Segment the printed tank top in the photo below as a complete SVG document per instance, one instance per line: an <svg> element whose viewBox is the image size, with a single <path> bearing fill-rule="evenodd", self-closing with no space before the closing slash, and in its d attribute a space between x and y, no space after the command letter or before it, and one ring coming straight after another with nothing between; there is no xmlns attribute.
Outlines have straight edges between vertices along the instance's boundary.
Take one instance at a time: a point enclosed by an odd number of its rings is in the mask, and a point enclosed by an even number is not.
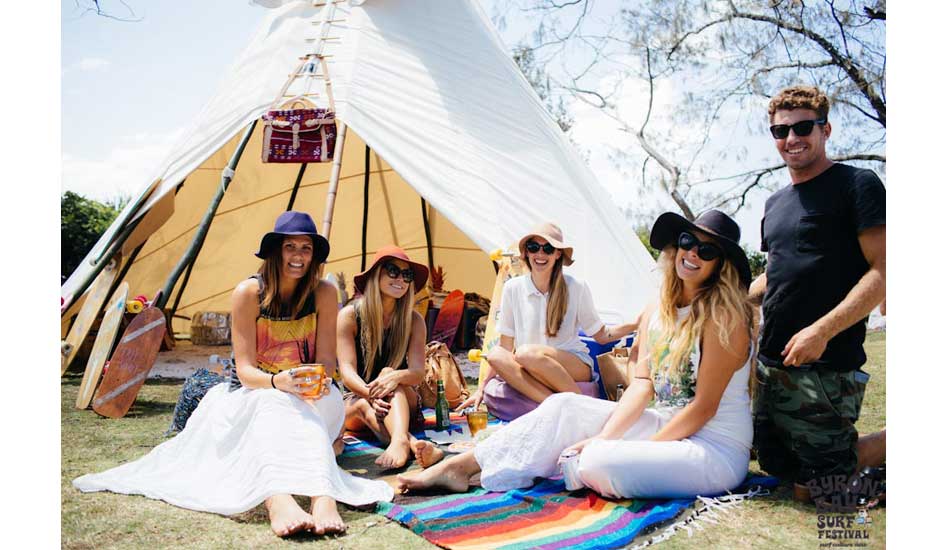
<svg viewBox="0 0 950 550"><path fill-rule="evenodd" d="M298 316L292 318L288 308L273 304L266 310L261 306L256 323L257 367L263 371L274 374L298 366L302 363L311 363L315 360L316 336L316 316L314 295L311 292ZM250 277L257 279L260 286L259 301L263 296L263 282L259 273Z"/></svg>
<svg viewBox="0 0 950 550"><path fill-rule="evenodd" d="M655 310L648 324L646 344L653 353L650 366L655 391L654 406L659 409L679 409L685 406L695 398L698 372L701 361L701 347L699 342L694 343L683 369L678 369L681 373L670 376L665 374L669 352L669 342L658 342L662 333L659 316L659 310ZM696 433L720 440L724 439L737 446L747 449L751 447L753 432L750 398L748 391L748 383L750 374L751 344L749 355L741 368L734 372L722 396L716 414ZM690 305L677 309L677 320L680 321L689 314Z"/></svg>

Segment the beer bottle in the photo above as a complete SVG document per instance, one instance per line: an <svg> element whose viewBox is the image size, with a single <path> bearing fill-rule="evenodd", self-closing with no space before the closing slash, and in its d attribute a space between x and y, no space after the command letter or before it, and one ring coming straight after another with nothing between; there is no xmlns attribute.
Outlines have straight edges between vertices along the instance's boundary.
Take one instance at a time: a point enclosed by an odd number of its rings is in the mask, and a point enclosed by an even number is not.
<svg viewBox="0 0 950 550"><path fill-rule="evenodd" d="M437 385L437 400L435 409L436 415L436 430L442 431L449 429L451 424L449 415L450 413L445 394L444 384L442 380L438 380Z"/></svg>
<svg viewBox="0 0 950 550"><path fill-rule="evenodd" d="M616 401L618 401L619 402L623 394L624 390L624 385L622 384L617 384L616 391Z"/></svg>

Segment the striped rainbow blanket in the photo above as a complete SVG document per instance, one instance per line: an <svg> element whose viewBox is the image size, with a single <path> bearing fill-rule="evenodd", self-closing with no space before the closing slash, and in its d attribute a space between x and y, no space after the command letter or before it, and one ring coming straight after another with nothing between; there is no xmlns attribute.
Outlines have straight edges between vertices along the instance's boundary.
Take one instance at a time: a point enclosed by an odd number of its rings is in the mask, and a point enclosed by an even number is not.
<svg viewBox="0 0 950 550"><path fill-rule="evenodd" d="M541 480L531 488L493 494L480 487L472 487L467 493L446 495L397 495L393 502L378 503L376 512L402 524L435 545L455 550L486 549L512 550L576 548L581 549L621 548L634 543L647 543L646 535L665 527L670 537L674 530L670 525L676 518L683 519L698 501L694 499L606 499L588 490L567 492L561 479ZM339 460L342 467L356 475L393 481L394 472L381 472L372 461L383 451L374 444L361 440L358 444L347 445ZM703 499L685 521L693 521L709 504L716 505L713 499ZM775 478L749 478L745 486L774 486ZM435 422L430 411L426 411L427 426ZM452 415L453 424L459 424L465 420Z"/></svg>

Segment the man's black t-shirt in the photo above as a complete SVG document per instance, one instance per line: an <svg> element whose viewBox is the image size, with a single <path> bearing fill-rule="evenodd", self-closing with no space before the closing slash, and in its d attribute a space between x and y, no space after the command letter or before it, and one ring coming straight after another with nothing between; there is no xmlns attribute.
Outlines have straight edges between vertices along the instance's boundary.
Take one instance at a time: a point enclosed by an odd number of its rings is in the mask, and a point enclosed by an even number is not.
<svg viewBox="0 0 950 550"><path fill-rule="evenodd" d="M767 252L767 288L763 303L764 318L758 358L767 366L781 366L783 359L781 353L792 336L825 315L840 303L869 268L859 245L858 234L868 228L885 224L885 187L874 172L841 164L835 165L811 180L783 188L768 198L762 223L762 251ZM856 370L867 361L863 348L866 319L846 329L830 340L824 353L815 364L839 371Z"/></svg>

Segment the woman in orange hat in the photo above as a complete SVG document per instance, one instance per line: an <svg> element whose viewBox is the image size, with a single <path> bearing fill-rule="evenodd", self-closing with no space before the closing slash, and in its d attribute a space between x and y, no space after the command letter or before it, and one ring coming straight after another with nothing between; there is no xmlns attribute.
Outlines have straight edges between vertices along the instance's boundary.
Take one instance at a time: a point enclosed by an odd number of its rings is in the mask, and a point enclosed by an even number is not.
<svg viewBox="0 0 950 550"><path fill-rule="evenodd" d="M420 399L416 387L423 382L425 374L426 325L421 315L413 310L415 292L422 290L428 278L428 267L410 260L401 247L387 246L377 251L369 268L354 277L354 284L361 297L339 311L337 325L337 352L342 380L350 391L344 397L346 405L346 428L353 431L370 430L389 447L374 462L387 469L400 468L405 465L411 453L424 468L442 459L443 452L430 442L415 439L409 431L421 429L424 424Z"/></svg>
<svg viewBox="0 0 950 550"><path fill-rule="evenodd" d="M563 273L562 268L573 263L573 248L567 245L558 226L551 223L544 223L537 226L520 240L519 249L522 259L531 271L528 275L512 278L504 284L497 327L500 340L487 357L490 368L476 392L458 407L478 406L483 399L492 413L503 420L512 420L532 410L548 397L556 393L567 392L596 396L599 390L593 371L593 360L579 335L581 329L599 343L614 341L636 330L636 323L613 326L604 325L596 312L590 291L586 284Z"/></svg>

